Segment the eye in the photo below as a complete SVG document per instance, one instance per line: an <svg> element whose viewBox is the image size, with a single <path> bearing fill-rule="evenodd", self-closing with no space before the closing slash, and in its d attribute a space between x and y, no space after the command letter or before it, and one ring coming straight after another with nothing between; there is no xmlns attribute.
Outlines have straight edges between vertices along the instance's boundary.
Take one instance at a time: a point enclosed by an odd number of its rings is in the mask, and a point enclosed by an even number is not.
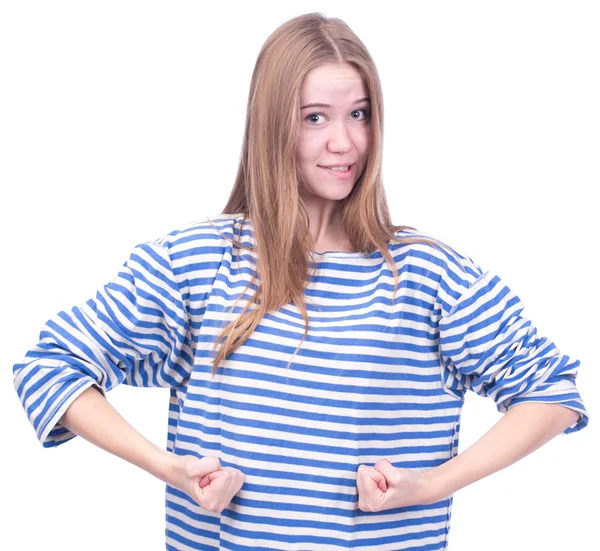
<svg viewBox="0 0 600 551"><path fill-rule="evenodd" d="M361 112L365 115L361 118L359 118L353 117L354 120L361 121L367 120L369 119L370 111L369 109L359 109L352 111L352 114ZM324 117L325 115L321 113L314 113L307 115L304 120L307 120L311 125L315 126L318 124L311 124L313 123L309 120L313 117ZM315 122L317 121L312 121Z"/></svg>
<svg viewBox="0 0 600 551"><path fill-rule="evenodd" d="M357 120L361 120L368 119L369 117L370 112L369 109L360 109L353 111L353 113L362 112L364 113L364 115L363 119L355 119Z"/></svg>
<svg viewBox="0 0 600 551"><path fill-rule="evenodd" d="M305 116L305 120L311 119L313 117L317 117L324 116L324 115L317 113L312 113L314 114L309 114L306 118Z"/></svg>

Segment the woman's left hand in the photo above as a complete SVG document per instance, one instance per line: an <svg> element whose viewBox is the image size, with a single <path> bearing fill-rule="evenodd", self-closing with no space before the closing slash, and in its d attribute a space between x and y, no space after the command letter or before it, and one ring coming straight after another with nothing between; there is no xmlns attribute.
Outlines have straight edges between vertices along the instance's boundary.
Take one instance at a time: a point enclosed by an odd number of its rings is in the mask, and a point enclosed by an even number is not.
<svg viewBox="0 0 600 551"><path fill-rule="evenodd" d="M408 469L395 467L386 459L381 459L373 466L360 465L357 472L357 484L359 499L358 505L360 510L364 512L376 512L401 507L436 503L430 483L418 472Z"/></svg>

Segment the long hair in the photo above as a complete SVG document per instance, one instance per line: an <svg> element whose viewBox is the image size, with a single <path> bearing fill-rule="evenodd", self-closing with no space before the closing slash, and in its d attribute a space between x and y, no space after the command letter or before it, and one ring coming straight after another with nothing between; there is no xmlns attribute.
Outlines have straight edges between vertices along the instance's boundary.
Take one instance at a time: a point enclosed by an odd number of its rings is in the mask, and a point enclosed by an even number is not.
<svg viewBox="0 0 600 551"><path fill-rule="evenodd" d="M336 204L334 215L338 216L355 251L369 253L379 250L392 269L394 276L394 297L398 286L398 270L388 249L389 242L442 244L423 237L399 237L394 234L400 230L416 230L410 226L392 225L382 181L383 102L380 79L375 65L366 47L345 22L337 18L326 18L322 13L308 13L289 20L276 29L264 44L257 58L250 85L241 158L234 186L222 214L245 214L239 232L247 217L251 221L256 245L251 248L226 236L236 247L255 250L257 265L246 291L260 273L260 282L253 296L236 319L230 322L217 336L213 350L222 345L213 361L212 375L216 373L218 364L247 340L264 315L293 301L302 314L305 324L304 334L290 362L307 336L309 325L304 293L309 265L314 266L313 246L305 203L305 184L294 160L301 121L300 92L304 79L309 71L324 64L349 64L360 73L371 101L371 145L365 168L348 196Z"/></svg>

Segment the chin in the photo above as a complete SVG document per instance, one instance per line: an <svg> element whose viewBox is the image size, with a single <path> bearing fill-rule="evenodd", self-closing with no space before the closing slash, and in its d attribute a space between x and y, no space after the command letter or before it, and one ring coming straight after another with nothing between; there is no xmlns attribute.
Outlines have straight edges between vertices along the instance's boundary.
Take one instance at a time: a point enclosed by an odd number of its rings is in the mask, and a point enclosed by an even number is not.
<svg viewBox="0 0 600 551"><path fill-rule="evenodd" d="M318 192L314 192L312 189L310 193L312 198L320 200L331 201L339 201L344 199L352 192L353 186L343 190L340 190L336 193Z"/></svg>

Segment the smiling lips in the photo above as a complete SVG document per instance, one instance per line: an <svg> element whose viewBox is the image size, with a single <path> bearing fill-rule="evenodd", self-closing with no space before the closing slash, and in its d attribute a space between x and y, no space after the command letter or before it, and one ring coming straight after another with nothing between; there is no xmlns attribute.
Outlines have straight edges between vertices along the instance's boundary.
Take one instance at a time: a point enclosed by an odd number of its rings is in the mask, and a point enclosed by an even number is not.
<svg viewBox="0 0 600 551"><path fill-rule="evenodd" d="M323 168L333 169L336 168L345 167L349 167L353 165L355 163L348 163L344 164L340 163L339 164L323 165L317 165Z"/></svg>
<svg viewBox="0 0 600 551"><path fill-rule="evenodd" d="M349 167L347 170L340 170L338 167L337 169L334 167L330 168L323 166L319 167L327 171L329 175L337 179L343 180L351 177L354 171L354 163L350 165L345 165Z"/></svg>

